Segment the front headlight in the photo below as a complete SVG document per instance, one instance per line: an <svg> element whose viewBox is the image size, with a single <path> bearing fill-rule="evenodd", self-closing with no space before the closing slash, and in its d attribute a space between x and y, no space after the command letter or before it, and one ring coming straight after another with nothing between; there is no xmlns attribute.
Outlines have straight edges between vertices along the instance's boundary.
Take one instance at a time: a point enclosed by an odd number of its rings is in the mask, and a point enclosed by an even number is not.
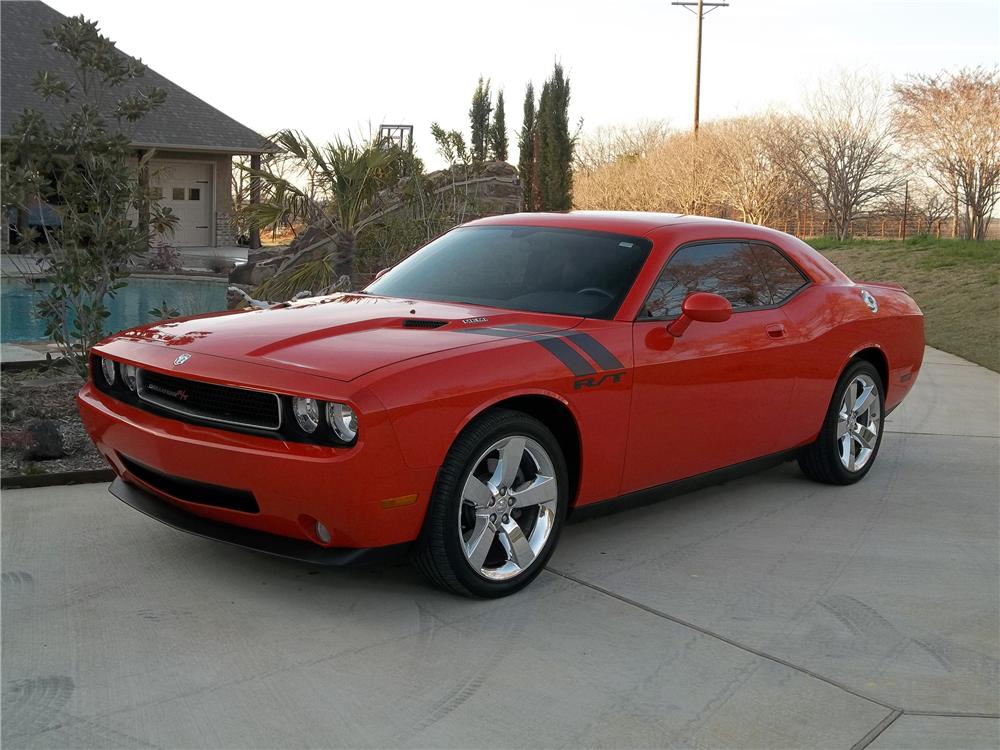
<svg viewBox="0 0 1000 750"><path fill-rule="evenodd" d="M352 442L358 434L358 422L356 413L350 406L336 402L326 403L326 415L327 421L337 438L345 442Z"/></svg>
<svg viewBox="0 0 1000 750"><path fill-rule="evenodd" d="M122 377L127 387L130 391L136 391L137 381L137 369L134 365L125 364L121 365Z"/></svg>
<svg viewBox="0 0 1000 750"><path fill-rule="evenodd" d="M115 384L116 376L116 369L114 361L106 358L101 358L101 369L105 380L108 386L112 386Z"/></svg>
<svg viewBox="0 0 1000 750"><path fill-rule="evenodd" d="M292 410L299 427L305 432L310 434L316 431L319 424L319 407L318 403L315 399L309 398L294 397L292 400Z"/></svg>

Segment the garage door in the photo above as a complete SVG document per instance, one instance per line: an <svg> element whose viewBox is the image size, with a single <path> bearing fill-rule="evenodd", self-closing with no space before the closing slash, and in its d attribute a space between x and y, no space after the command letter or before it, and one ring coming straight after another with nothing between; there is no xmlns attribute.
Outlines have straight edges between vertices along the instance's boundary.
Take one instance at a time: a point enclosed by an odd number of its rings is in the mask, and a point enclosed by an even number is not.
<svg viewBox="0 0 1000 750"><path fill-rule="evenodd" d="M177 161L153 161L150 168L150 184L156 194L160 196L161 206L170 209L179 220L173 235L162 238L166 243L176 247L213 246L212 216L212 187L213 169L211 164Z"/></svg>

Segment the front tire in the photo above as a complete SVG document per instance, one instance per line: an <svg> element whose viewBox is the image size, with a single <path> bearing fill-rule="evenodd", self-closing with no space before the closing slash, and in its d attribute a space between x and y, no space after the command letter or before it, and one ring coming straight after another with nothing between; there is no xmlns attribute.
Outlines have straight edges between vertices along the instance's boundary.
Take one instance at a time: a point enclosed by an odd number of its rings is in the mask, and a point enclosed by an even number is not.
<svg viewBox="0 0 1000 750"><path fill-rule="evenodd" d="M864 360L857 360L849 365L839 380L818 438L803 450L798 459L800 468L808 478L824 483L842 485L852 484L863 478L871 468L877 456L882 438L884 421L884 385L876 367Z"/></svg>
<svg viewBox="0 0 1000 750"><path fill-rule="evenodd" d="M506 596L526 586L541 572L556 543L565 518L568 501L568 475L562 451L551 431L539 420L520 412L495 408L473 421L456 439L439 472L414 560L417 566L435 585L466 596L489 598Z"/></svg>

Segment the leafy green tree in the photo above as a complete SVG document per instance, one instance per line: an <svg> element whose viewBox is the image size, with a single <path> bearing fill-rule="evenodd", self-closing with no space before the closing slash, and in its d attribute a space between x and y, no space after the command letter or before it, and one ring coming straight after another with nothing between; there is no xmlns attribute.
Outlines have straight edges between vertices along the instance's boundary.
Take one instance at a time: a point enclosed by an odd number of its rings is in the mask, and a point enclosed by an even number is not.
<svg viewBox="0 0 1000 750"><path fill-rule="evenodd" d="M431 127L432 136L435 140L440 155L448 162L449 166L454 166L460 164L468 166L472 158L463 135L460 131L456 130L445 131L437 122L432 122Z"/></svg>
<svg viewBox="0 0 1000 750"><path fill-rule="evenodd" d="M572 165L574 140L569 131L568 111L570 95L570 85L560 64L556 62L552 76L544 84L540 98L537 118L538 138L538 165L540 204L542 210L556 211L569 210L572 205Z"/></svg>
<svg viewBox="0 0 1000 750"><path fill-rule="evenodd" d="M490 151L493 159L497 161L507 161L508 155L508 138L505 118L504 97L502 88L498 93L491 126L490 127Z"/></svg>
<svg viewBox="0 0 1000 750"><path fill-rule="evenodd" d="M471 129L471 157L474 164L481 164L486 161L490 138L490 125L491 105L490 80L484 80L481 75L473 96L469 114Z"/></svg>
<svg viewBox="0 0 1000 750"><path fill-rule="evenodd" d="M165 101L167 92L157 87L140 88L137 81L143 76L145 65L117 50L113 42L99 33L98 24L78 15L44 31L46 42L72 62L73 78L67 79L39 70L33 86L43 99L59 103L59 114L49 119L37 110L27 108L12 126L2 154L3 205L24 215L48 207L59 219L23 236L20 241L34 244L47 262L51 288L39 301L39 311L46 323L46 333L83 378L87 373L87 350L105 335L104 325L109 313L107 303L125 283L129 262L148 248L154 233L170 233L177 219L159 207L143 177L153 152L140 155L130 145L129 128Z"/></svg>
<svg viewBox="0 0 1000 750"><path fill-rule="evenodd" d="M519 153L518 168L520 178L523 189L523 207L525 211L532 211L536 210L535 195L535 150L536 120L534 88L533 84L529 82L526 88L523 109L523 121L518 140Z"/></svg>

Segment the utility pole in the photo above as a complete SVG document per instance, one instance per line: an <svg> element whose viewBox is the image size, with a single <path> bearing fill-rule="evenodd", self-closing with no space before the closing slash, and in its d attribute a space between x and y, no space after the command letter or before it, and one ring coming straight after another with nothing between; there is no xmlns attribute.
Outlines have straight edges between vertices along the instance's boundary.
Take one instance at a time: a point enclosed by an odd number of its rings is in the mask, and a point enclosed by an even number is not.
<svg viewBox="0 0 1000 750"><path fill-rule="evenodd" d="M696 66L694 106L694 133L696 140L699 131L700 92L702 45L702 28L704 16L720 7L728 7L729 3L724 0L716 2L706 2L702 0L675 0L672 5L683 7L697 16Z"/></svg>

